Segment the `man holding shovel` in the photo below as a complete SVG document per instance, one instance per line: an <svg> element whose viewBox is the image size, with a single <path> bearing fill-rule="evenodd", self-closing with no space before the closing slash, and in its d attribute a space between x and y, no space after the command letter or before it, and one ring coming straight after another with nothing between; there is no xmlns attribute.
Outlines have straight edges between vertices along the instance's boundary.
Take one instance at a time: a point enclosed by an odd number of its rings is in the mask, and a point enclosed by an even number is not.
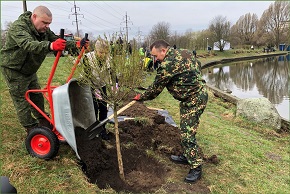
<svg viewBox="0 0 290 194"><path fill-rule="evenodd" d="M163 90L165 86L168 91L175 99L180 101L180 120L181 144L184 149L184 154L179 156L171 155L171 160L176 163L185 164L189 164L190 168L189 172L184 181L191 183L195 182L201 178L202 170L202 158L195 136L198 128L200 117L206 106L208 99L208 95L205 86L205 81L202 77L198 62L191 51L183 49L176 49L170 48L170 46L165 40L157 40L150 46L151 54L155 59L160 61L161 63L157 70L157 74L154 81L143 94L138 94L133 100L142 101L151 100L157 97Z"/></svg>

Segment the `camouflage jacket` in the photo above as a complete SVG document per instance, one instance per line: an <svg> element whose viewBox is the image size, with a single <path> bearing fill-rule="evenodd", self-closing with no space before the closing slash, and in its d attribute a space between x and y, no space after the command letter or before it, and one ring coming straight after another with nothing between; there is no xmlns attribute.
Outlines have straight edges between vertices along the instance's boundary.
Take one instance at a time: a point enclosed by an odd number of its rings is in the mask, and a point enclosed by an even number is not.
<svg viewBox="0 0 290 194"><path fill-rule="evenodd" d="M169 93L176 99L180 101L186 101L191 98L196 96L205 85L205 81L202 77L200 67L197 61L190 51L183 49L176 49L170 48L167 52L164 59L157 70L157 74L154 81L142 95L141 94L140 100L143 101L147 100L151 100L155 98L163 91L164 87L166 87Z"/></svg>
<svg viewBox="0 0 290 194"><path fill-rule="evenodd" d="M6 40L5 44L1 50L1 54L2 60L1 66L20 72L24 74L29 75L36 73L48 53L51 52L49 46L51 42L55 41L58 37L49 29L44 33L38 33L30 19L32 14L29 10L19 16L17 20L13 22L8 31ZM67 47L69 46L67 43Z"/></svg>

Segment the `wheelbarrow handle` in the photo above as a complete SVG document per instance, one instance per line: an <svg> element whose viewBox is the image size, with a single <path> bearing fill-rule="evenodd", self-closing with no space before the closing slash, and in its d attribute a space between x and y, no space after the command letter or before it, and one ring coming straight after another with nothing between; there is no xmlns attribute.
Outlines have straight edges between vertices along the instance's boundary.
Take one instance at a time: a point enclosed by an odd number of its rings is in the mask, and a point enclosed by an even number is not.
<svg viewBox="0 0 290 194"><path fill-rule="evenodd" d="M60 32L60 38L63 39L64 39L64 29L61 29Z"/></svg>

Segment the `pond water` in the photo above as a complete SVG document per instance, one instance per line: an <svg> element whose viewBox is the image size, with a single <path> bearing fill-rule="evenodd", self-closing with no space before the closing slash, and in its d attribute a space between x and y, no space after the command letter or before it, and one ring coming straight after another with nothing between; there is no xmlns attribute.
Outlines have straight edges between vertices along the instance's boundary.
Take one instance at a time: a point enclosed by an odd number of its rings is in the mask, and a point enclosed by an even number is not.
<svg viewBox="0 0 290 194"><path fill-rule="evenodd" d="M287 55L253 60L238 62L227 63L214 66L203 70L203 76L207 83L208 84L214 86L235 96L242 99L247 98L251 98L264 97L268 98L271 103L273 103L282 118L289 120L289 93L290 89L288 81L289 79L289 63L290 59L289 54Z"/></svg>

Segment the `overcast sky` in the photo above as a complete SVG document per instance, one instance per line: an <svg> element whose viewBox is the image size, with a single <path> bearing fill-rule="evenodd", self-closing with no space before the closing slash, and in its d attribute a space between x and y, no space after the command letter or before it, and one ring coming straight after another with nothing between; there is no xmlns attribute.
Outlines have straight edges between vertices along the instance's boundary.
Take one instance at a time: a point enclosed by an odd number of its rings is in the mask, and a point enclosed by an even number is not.
<svg viewBox="0 0 290 194"><path fill-rule="evenodd" d="M235 24L239 17L248 13L255 13L260 18L262 14L274 1L75 1L76 7L76 12L79 20L78 25L80 30L84 33L91 32L96 36L105 34L110 34L122 31L122 33L126 33L126 12L127 14L129 39L141 37L142 38L149 34L153 26L160 22L165 22L170 24L170 29L172 33L182 34L188 30L195 31L199 31L207 29L212 19L220 15L225 16L232 25ZM53 20L50 26L52 30L57 34L61 28L70 30L75 33L77 29L74 6L74 1L27 1L27 7L29 11L33 11L36 6L43 5L49 8L53 15ZM7 22L16 20L23 11L23 1L1 1L1 29L5 28L6 21Z"/></svg>

